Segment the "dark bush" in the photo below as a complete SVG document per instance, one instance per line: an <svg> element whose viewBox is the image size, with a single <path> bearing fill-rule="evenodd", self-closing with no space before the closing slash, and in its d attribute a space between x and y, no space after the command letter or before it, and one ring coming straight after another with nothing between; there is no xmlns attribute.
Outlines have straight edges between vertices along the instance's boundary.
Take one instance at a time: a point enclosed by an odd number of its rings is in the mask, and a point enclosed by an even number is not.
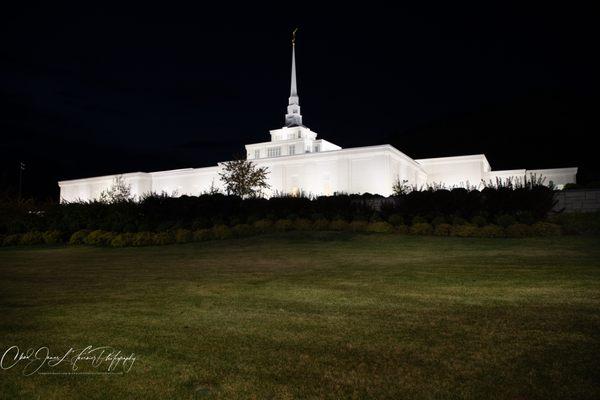
<svg viewBox="0 0 600 400"><path fill-rule="evenodd" d="M54 244L59 244L63 243L63 235L60 231L54 230L50 230L52 231L47 231L43 233L43 240L45 244L56 245Z"/></svg>
<svg viewBox="0 0 600 400"><path fill-rule="evenodd" d="M477 227L481 227L487 224L487 222L486 218L480 215L475 215L471 220L471 224L477 226Z"/></svg>
<svg viewBox="0 0 600 400"><path fill-rule="evenodd" d="M427 219L419 215L412 217L412 225L423 223L427 223L428 222Z"/></svg>
<svg viewBox="0 0 600 400"><path fill-rule="evenodd" d="M330 228L330 223L328 220L324 219L318 219L313 222L313 230L320 231L329 230Z"/></svg>
<svg viewBox="0 0 600 400"><path fill-rule="evenodd" d="M506 236L512 238L519 238L531 236L533 232L531 226L524 224L519 223L515 223L506 228L505 233L506 231Z"/></svg>
<svg viewBox="0 0 600 400"><path fill-rule="evenodd" d="M433 234L433 228L431 224L424 222L419 222L417 223L413 223L413 224L410 228L410 234L415 235L429 235Z"/></svg>
<svg viewBox="0 0 600 400"><path fill-rule="evenodd" d="M44 238L42 233L37 231L31 231L23 234L20 239L20 244L23 245L33 245L40 244L44 243Z"/></svg>
<svg viewBox="0 0 600 400"><path fill-rule="evenodd" d="M373 222L387 221L395 227L407 223L423 223L431 221L434 226L451 222L456 226L471 221L476 225L484 224L472 218L483 215L489 221L496 221L503 226L509 226L516 222L533 223L543 220L552 209L554 202L552 190L546 187L530 186L522 188L486 188L481 191L463 189L414 191L395 197L386 198L370 195L346 195L324 196L312 199L304 197L275 197L268 199L247 199L219 194L173 197L158 195L145 196L140 202L128 201L109 204L98 202L74 203L37 203L30 201L0 201L0 234L5 235L35 231L58 231L70 234L84 229L108 231L119 233L128 232L161 231L182 229L191 230L209 229L220 224L231 226L245 223L253 225L260 231L267 231L268 220L296 219L309 219L317 222L315 229L330 229L328 221L342 221L363 220ZM503 216L509 216L516 219L507 222ZM335 223L332 228L339 229Z"/></svg>
<svg viewBox="0 0 600 400"><path fill-rule="evenodd" d="M82 230L77 231L71 235L68 243L71 245L75 245L84 244L85 242L85 238L92 232L88 229L84 229Z"/></svg>
<svg viewBox="0 0 600 400"><path fill-rule="evenodd" d="M256 230L257 232L261 233L265 233L271 230L273 224L271 220L266 219L262 219L255 222L254 222L253 226Z"/></svg>
<svg viewBox="0 0 600 400"><path fill-rule="evenodd" d="M217 225L212 228L212 236L216 239L222 240L227 239L228 239L234 236L230 228L225 225L221 224L222 225Z"/></svg>
<svg viewBox="0 0 600 400"><path fill-rule="evenodd" d="M515 217L512 215L505 215L507 214L498 216L496 220L497 224L506 229L507 228L511 225L515 224L517 222Z"/></svg>
<svg viewBox="0 0 600 400"><path fill-rule="evenodd" d="M309 231L313 229L313 225L311 221L309 219L305 218L297 218L293 223L293 228L294 230L303 231Z"/></svg>
<svg viewBox="0 0 600 400"><path fill-rule="evenodd" d="M527 211L523 211L525 212L520 212L516 214L516 218L519 223L530 225L534 223L535 219L531 213Z"/></svg>
<svg viewBox="0 0 600 400"><path fill-rule="evenodd" d="M175 242L175 235L173 234L169 231L164 231L166 232L158 232L153 234L152 237L152 244L157 245L163 245L174 244Z"/></svg>
<svg viewBox="0 0 600 400"><path fill-rule="evenodd" d="M451 231L451 236L462 237L475 237L479 235L479 228L473 225L469 224L465 224L461 225L453 225Z"/></svg>
<svg viewBox="0 0 600 400"><path fill-rule="evenodd" d="M400 214L393 214L388 218L388 222L394 226L404 225L404 217Z"/></svg>
<svg viewBox="0 0 600 400"><path fill-rule="evenodd" d="M350 224L346 221L341 219L337 219L332 221L331 222L329 228L334 231L346 231L350 230Z"/></svg>
<svg viewBox="0 0 600 400"><path fill-rule="evenodd" d="M195 242L199 242L209 240L213 238L212 231L211 229L201 229L193 231L193 239Z"/></svg>
<svg viewBox="0 0 600 400"><path fill-rule="evenodd" d="M124 247L133 246L134 239L135 235L134 233L122 233L118 234L111 240L110 245L113 247Z"/></svg>
<svg viewBox="0 0 600 400"><path fill-rule="evenodd" d="M188 243L192 241L193 240L193 236L192 231L188 229L184 229L180 228L175 231L174 235L174 239L176 243Z"/></svg>
<svg viewBox="0 0 600 400"><path fill-rule="evenodd" d="M396 226L394 232L398 234L408 234L409 232L409 227L405 225L398 225L400 226Z"/></svg>
<svg viewBox="0 0 600 400"><path fill-rule="evenodd" d="M288 219L281 219L276 221L274 227L276 231L280 232L284 232L292 230L293 226L293 224L292 220Z"/></svg>
<svg viewBox="0 0 600 400"><path fill-rule="evenodd" d="M21 235L19 234L9 234L4 237L2 244L4 246L15 246L19 244L20 244L21 239Z"/></svg>
<svg viewBox="0 0 600 400"><path fill-rule="evenodd" d="M451 232L452 228L452 225L445 223L441 223L437 225L436 224L434 231L434 235L439 236L449 236Z"/></svg>
<svg viewBox="0 0 600 400"><path fill-rule="evenodd" d="M567 234L600 234L600 212L593 212L591 213L563 213L552 216L549 220L551 223L555 223L561 226L563 232Z"/></svg>
<svg viewBox="0 0 600 400"><path fill-rule="evenodd" d="M442 224L447 224L447 220L444 216L438 215L432 220L432 224L435 228L436 227Z"/></svg>
<svg viewBox="0 0 600 400"><path fill-rule="evenodd" d="M95 230L88 234L84 239L84 243L89 245L104 246L110 245L111 241L116 235L116 233L100 230Z"/></svg>
<svg viewBox="0 0 600 400"><path fill-rule="evenodd" d="M535 236L543 236L541 237L550 236L557 236L561 235L561 229L560 225L552 223L544 222L537 222L531 226L532 234Z"/></svg>
<svg viewBox="0 0 600 400"><path fill-rule="evenodd" d="M149 246L154 244L153 232L143 231L142 232L138 232L133 235L132 244L134 246Z"/></svg>
<svg viewBox="0 0 600 400"><path fill-rule="evenodd" d="M367 232L376 233L390 233L394 232L394 228L390 223L381 221L382 222L372 222L367 225L366 230Z"/></svg>
<svg viewBox="0 0 600 400"><path fill-rule="evenodd" d="M350 231L357 232L364 232L367 230L368 222L363 220L355 220L351 222L349 227Z"/></svg>
<svg viewBox="0 0 600 400"><path fill-rule="evenodd" d="M451 221L453 226L463 225L467 224L467 223L466 219L456 215L454 215L453 217L452 215Z"/></svg>
<svg viewBox="0 0 600 400"><path fill-rule="evenodd" d="M490 224L491 225L486 225L480 228L478 234L481 237L491 238L495 238L504 237L504 229L498 225Z"/></svg>
<svg viewBox="0 0 600 400"><path fill-rule="evenodd" d="M256 231L251 225L247 224L238 224L231 228L233 236L238 237L247 237L252 235L256 233Z"/></svg>

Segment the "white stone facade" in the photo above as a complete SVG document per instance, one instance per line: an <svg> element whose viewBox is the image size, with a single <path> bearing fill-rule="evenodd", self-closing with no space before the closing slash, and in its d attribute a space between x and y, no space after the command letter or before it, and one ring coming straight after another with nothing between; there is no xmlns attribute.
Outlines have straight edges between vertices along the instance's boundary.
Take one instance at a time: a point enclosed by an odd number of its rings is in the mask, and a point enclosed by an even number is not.
<svg viewBox="0 0 600 400"><path fill-rule="evenodd" d="M270 141L245 145L247 158L259 166L269 168L268 183L271 187L264 193L268 196L284 194L332 195L336 193L369 193L387 196L391 194L395 182L399 181L411 187L423 188L428 185L447 188L458 187L482 188L484 182L495 184L496 180L523 180L533 174L545 178L545 184L553 184L559 188L568 183L575 183L577 168L493 171L484 154L414 160L389 144L345 149L323 139L317 139L317 134L303 125L296 85L295 55L293 49L291 89L284 127L270 131ZM176 196L185 195L198 195L214 189L223 190L223 185L219 177L221 165L211 167L182 169L147 173L139 172L122 174L125 183L131 185L131 194L137 198L150 193L165 193ZM95 200L112 185L117 175L63 181L59 182L61 201L66 202Z"/></svg>

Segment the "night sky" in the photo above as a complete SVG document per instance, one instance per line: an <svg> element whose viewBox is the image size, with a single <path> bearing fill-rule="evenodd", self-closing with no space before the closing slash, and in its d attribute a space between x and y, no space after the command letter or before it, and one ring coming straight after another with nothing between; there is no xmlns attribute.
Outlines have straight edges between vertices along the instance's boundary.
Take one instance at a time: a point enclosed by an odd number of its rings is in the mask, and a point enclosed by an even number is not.
<svg viewBox="0 0 600 400"><path fill-rule="evenodd" d="M227 2L228 8L215 10L200 2L190 8L172 6L154 7L93 7L84 4L63 6L52 3L45 6L3 10L0 19L0 182L2 191L14 191L18 181L18 161L25 161L24 193L29 196L58 199L58 180L119 173L208 166L244 153L244 144L269 140L268 130L282 127L289 91L291 30L298 25L297 54L298 88L304 123L321 137L345 148L388 143L414 158L485 153L494 169L566 167L580 166L580 182L600 180L596 141L599 133L598 104L597 22L592 11L564 3L555 9L544 3L534 5L482 2L460 6L443 2L400 8L310 8L301 2L285 2L285 7L241 9Z"/></svg>

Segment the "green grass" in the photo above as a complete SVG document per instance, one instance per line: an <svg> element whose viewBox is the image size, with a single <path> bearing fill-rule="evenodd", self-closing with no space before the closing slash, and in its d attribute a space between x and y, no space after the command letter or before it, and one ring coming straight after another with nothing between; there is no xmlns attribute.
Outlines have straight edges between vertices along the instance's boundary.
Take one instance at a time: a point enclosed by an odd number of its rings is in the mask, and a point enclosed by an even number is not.
<svg viewBox="0 0 600 400"><path fill-rule="evenodd" d="M0 398L82 399L277 398L503 399L600 398L600 240L592 237L575 237L516 239L474 239L321 233L292 233L254 238L157 247L120 249L81 247L0 249L0 351L14 344L25 348L47 346L56 353L75 347L110 345L138 357L129 374L108 376L40 375L24 377L19 369L0 370Z"/></svg>

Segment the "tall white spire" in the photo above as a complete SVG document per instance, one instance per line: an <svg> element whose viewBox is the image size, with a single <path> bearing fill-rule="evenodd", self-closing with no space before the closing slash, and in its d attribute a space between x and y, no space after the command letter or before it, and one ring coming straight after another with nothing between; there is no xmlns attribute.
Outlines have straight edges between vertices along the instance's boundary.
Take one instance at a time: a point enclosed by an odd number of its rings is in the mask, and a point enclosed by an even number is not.
<svg viewBox="0 0 600 400"><path fill-rule="evenodd" d="M296 28L292 34L292 56L291 79L290 95L287 109L287 113L285 117L285 126L289 127L294 126L302 126L302 117L300 113L299 99L297 91L296 73L295 56L295 45L296 33L298 29Z"/></svg>

